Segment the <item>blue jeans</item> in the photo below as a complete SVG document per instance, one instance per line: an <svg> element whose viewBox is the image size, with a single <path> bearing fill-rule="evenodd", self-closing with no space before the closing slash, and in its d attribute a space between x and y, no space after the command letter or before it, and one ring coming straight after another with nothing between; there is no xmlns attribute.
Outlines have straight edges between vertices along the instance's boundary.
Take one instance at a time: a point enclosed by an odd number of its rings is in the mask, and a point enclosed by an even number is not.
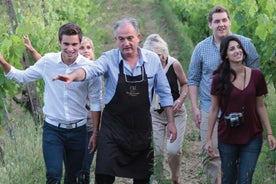
<svg viewBox="0 0 276 184"><path fill-rule="evenodd" d="M240 145L236 144L226 144L219 141L218 146L220 154L222 166L222 184L251 184L253 175L256 165L261 149L263 140L261 139L263 138L258 138L251 141L247 144Z"/></svg>
<svg viewBox="0 0 276 184"><path fill-rule="evenodd" d="M67 129L59 128L48 123L44 122L43 131L43 154L46 167L46 172L47 184L53 184L60 183L62 174L62 164L64 160L65 172L66 174L64 182L66 184L77 184L77 178L82 168L82 164L85 152L86 140L86 125L72 129Z"/></svg>

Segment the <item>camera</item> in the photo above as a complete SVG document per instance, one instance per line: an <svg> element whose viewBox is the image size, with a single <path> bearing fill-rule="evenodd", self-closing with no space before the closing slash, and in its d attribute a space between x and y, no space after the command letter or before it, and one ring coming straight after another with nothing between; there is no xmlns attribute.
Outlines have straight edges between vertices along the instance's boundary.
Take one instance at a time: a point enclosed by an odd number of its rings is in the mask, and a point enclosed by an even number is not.
<svg viewBox="0 0 276 184"><path fill-rule="evenodd" d="M225 123L231 127L237 127L241 125L243 123L244 119L243 113L239 113L241 112L237 113L231 113L227 116L224 117L225 121Z"/></svg>

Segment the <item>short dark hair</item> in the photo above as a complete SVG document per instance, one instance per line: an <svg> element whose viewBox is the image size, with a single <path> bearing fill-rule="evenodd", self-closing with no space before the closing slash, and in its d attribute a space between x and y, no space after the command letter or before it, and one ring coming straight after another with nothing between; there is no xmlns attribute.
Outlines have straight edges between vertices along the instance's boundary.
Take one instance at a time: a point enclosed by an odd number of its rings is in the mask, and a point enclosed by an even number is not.
<svg viewBox="0 0 276 184"><path fill-rule="evenodd" d="M77 35L79 36L79 40L80 42L82 41L83 33L80 27L73 23L67 23L63 25L59 28L58 36L59 38L60 43L62 39L63 34L64 35Z"/></svg>
<svg viewBox="0 0 276 184"><path fill-rule="evenodd" d="M217 13L221 13L226 12L227 15L230 20L230 18L229 11L224 7L220 5L216 5L209 13L208 18L208 22L212 22L213 18L213 16L212 18L213 14Z"/></svg>

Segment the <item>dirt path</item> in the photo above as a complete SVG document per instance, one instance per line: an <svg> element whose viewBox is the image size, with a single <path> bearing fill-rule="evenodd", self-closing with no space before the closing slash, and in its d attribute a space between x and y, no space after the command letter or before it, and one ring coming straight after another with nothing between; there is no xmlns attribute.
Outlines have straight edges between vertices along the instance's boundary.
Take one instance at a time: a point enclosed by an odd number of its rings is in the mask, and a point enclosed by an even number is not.
<svg viewBox="0 0 276 184"><path fill-rule="evenodd" d="M140 25L140 30L142 37L142 41L150 34L154 33L158 33L165 36L165 39L174 40L176 35L169 35L164 31L164 26L157 23L154 16L153 9L158 9L158 5L154 5L148 1L126 0L108 1L110 0L95 0L101 3L105 13L105 19L109 21L104 25L108 30L112 30L114 22L122 18L127 17L134 17L139 21ZM183 184L197 184L202 183L202 177L200 157L200 143L199 132L191 119L192 114L190 109L190 105L188 101L185 102L188 114L188 119L186 128L185 137L183 148L182 170ZM130 184L133 182L131 180L123 178L116 178L115 184ZM171 183L169 179L170 179L170 175L167 163L166 162L165 172L168 180L164 181L163 184L167 184ZM106 50L114 47L114 43L109 43L111 44L106 45ZM173 50L172 52L177 56L178 50ZM110 36L112 39L112 31L110 31Z"/></svg>

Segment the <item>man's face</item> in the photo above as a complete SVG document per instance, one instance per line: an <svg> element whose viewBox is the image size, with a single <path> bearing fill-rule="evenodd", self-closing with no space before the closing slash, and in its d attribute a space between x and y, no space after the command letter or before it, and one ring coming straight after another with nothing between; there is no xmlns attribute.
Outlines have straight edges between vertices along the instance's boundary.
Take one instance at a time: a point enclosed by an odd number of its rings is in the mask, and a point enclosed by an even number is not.
<svg viewBox="0 0 276 184"><path fill-rule="evenodd" d="M63 35L61 40L60 43L60 47L61 49L63 62L67 63L71 63L75 61L78 55L79 50L80 46L80 42L79 37L78 35Z"/></svg>
<svg viewBox="0 0 276 184"><path fill-rule="evenodd" d="M120 50L124 58L131 57L135 56L137 53L137 49L139 45L140 39L140 34L137 34L137 33L133 26L129 23L130 24L121 25L117 30L117 34L115 38L115 41L117 46Z"/></svg>
<svg viewBox="0 0 276 184"><path fill-rule="evenodd" d="M229 18L228 17L226 12L221 12L223 13L214 13L212 16L212 22L209 22L209 28L212 29L213 33L215 37L216 38L221 39L230 34L230 28L231 22Z"/></svg>

